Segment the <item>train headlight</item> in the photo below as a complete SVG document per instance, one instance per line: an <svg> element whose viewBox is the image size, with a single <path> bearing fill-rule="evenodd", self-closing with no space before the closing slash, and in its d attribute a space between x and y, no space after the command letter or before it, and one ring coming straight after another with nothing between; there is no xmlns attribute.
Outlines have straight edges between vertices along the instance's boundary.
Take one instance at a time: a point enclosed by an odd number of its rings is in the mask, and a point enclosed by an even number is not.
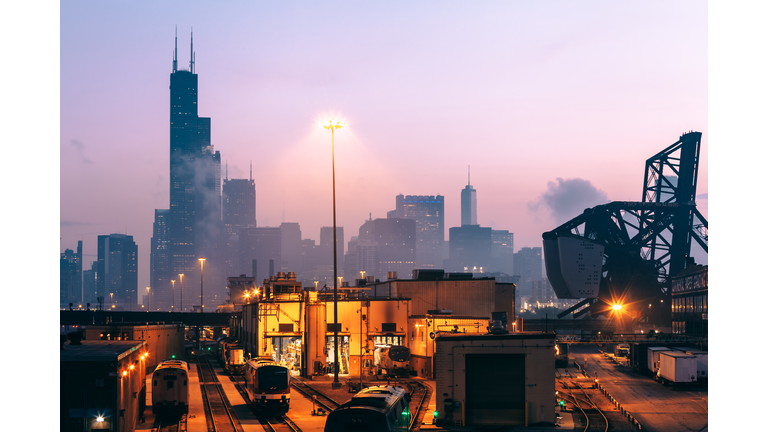
<svg viewBox="0 0 768 432"><path fill-rule="evenodd" d="M102 422L104 421L104 417L100 416L98 416L96 420L96 422Z"/></svg>

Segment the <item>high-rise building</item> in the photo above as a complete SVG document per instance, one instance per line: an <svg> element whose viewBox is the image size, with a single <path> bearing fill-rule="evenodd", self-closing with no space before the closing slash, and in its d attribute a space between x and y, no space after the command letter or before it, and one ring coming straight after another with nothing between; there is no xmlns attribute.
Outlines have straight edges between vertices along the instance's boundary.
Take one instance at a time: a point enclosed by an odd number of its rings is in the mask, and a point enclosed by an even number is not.
<svg viewBox="0 0 768 432"><path fill-rule="evenodd" d="M255 205L255 183L253 179L233 179L225 178L223 185L222 193L223 225L223 250L224 272L227 277L234 277L240 274L239 239L239 234L242 229L256 228Z"/></svg>
<svg viewBox="0 0 768 432"><path fill-rule="evenodd" d="M257 285L261 286L264 279L267 279L278 272L281 266L281 249L282 243L280 227L258 227L242 229L239 235L239 245L240 269L239 274L251 274L255 279ZM253 261L256 260L256 274L253 274ZM270 274L270 261L273 262L272 274Z"/></svg>
<svg viewBox="0 0 768 432"><path fill-rule="evenodd" d="M492 269L493 264L492 259L492 229L488 227L481 227L478 225L464 225L460 227L453 227L449 229L449 245L450 251L449 259L445 260L444 267L446 271L451 272L483 273Z"/></svg>
<svg viewBox="0 0 768 432"><path fill-rule="evenodd" d="M320 265L326 266L330 265L332 271L333 265L333 241L334 237L333 232L333 227L321 227L320 236ZM344 228L336 226L336 242L337 265L338 275L342 276L344 267L343 265L344 249Z"/></svg>
<svg viewBox="0 0 768 432"><path fill-rule="evenodd" d="M150 269L151 305L153 309L166 310L171 310L174 292L171 280L178 279L177 275L172 275L171 271L170 250L169 221L170 213L169 209L156 209L153 227L153 235L151 239Z"/></svg>
<svg viewBox="0 0 768 432"><path fill-rule="evenodd" d="M137 247L132 236L123 234L98 235L97 295L105 299L105 305L109 301L124 310L136 310L138 304Z"/></svg>
<svg viewBox="0 0 768 432"><path fill-rule="evenodd" d="M469 181L469 174L468 177L468 183L461 193L461 226L470 225L477 225L477 203L476 190L471 185Z"/></svg>
<svg viewBox="0 0 768 432"><path fill-rule="evenodd" d="M513 273L521 277L520 281L525 282L543 279L542 270L542 247L523 247L521 250L514 254L513 263Z"/></svg>
<svg viewBox="0 0 768 432"><path fill-rule="evenodd" d="M60 262L60 303L62 307L69 307L69 303L78 304L82 302L82 277L81 273L82 265L82 241L78 241L78 253L70 249L66 249L64 253L61 253Z"/></svg>
<svg viewBox="0 0 768 432"><path fill-rule="evenodd" d="M507 230L492 230L491 234L492 238L492 246L491 253L493 264L491 269L495 272L501 272L511 276L513 275L514 235Z"/></svg>
<svg viewBox="0 0 768 432"><path fill-rule="evenodd" d="M301 266L302 261L301 244L301 231L299 223L287 222L283 222L280 226L282 238L281 255L282 260L281 269L284 273L293 272L299 274L304 270Z"/></svg>
<svg viewBox="0 0 768 432"><path fill-rule="evenodd" d="M405 196L400 194L396 196L396 210L387 213L387 218L413 219L416 223L416 268L441 268L443 261L443 245L445 237L444 218L444 197L440 195L433 196L411 195Z"/></svg>
<svg viewBox="0 0 768 432"><path fill-rule="evenodd" d="M82 302L86 303L90 303L95 306L98 302L96 291L97 291L96 286L96 278L98 265L98 261L92 261L90 270L83 270L83 298Z"/></svg>
<svg viewBox="0 0 768 432"><path fill-rule="evenodd" d="M256 202L255 183L253 179L225 179L223 185L223 193L222 197L223 207L223 217L224 231L226 235L237 234L240 229L256 227L256 218L255 214Z"/></svg>
<svg viewBox="0 0 768 432"><path fill-rule="evenodd" d="M412 219L389 218L385 219L369 219L360 228L358 237L357 252L358 263L363 265L357 271L366 270L366 276L374 276L382 280L387 280L387 273L392 271L397 272L399 278L408 278L415 267L416 237L416 222ZM371 266L372 255L368 251L375 246L375 257L379 261L376 269Z"/></svg>
<svg viewBox="0 0 768 432"><path fill-rule="evenodd" d="M206 257L206 279L209 286L225 286L221 261L221 195L220 154L211 144L210 118L198 117L198 77L194 71L194 53L191 41L189 70L179 69L177 60L178 50L174 50L173 66L170 78L170 214L169 222L171 274L192 274L200 269L198 257Z"/></svg>

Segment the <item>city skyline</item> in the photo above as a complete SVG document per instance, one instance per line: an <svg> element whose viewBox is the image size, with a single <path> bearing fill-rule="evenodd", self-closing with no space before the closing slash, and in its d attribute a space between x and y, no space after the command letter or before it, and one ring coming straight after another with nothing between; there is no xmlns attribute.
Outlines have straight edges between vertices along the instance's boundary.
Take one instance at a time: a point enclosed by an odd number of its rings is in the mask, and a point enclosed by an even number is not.
<svg viewBox="0 0 768 432"><path fill-rule="evenodd" d="M478 225L514 232L516 249L541 246L541 235L589 207L614 200L640 200L644 161L689 130L703 131L698 208L707 217L707 134L706 4L658 5L653 7L604 5L597 7L606 21L635 12L637 21L625 26L613 20L607 29L585 31L570 23L563 14L574 13L583 20L598 20L573 6L499 5L500 16L492 15L494 8L473 7L463 33L449 28L469 6L450 4L440 12L445 23L429 17L426 7L409 5L412 15L405 17L379 16L383 6L358 6L332 17L319 9L317 17L295 16L291 6L270 6L261 18L265 28L219 31L227 7L195 8L195 17L158 5L152 18L140 13L142 7L61 5L61 252L83 240L85 268L95 258L96 236L122 232L133 236L139 249L139 288L149 285L149 256L154 210L168 207L168 74L171 70L174 29L178 23L180 41L188 41L190 25L195 27L195 66L199 79L200 116L212 118L211 143L221 153L231 178L249 178L249 163L253 160L258 227L278 227L283 222L299 222L303 237L320 241L320 227L331 225L330 136L315 123L334 113L349 124L336 135L338 225L354 232L370 215L385 218L393 196L401 194L445 195L445 229L460 226L460 195L467 163L474 167L473 187L478 191ZM399 26L390 43L380 42L366 24L382 30L395 21ZM325 19L339 27L311 41L312 32L325 28ZM123 28L138 28L137 20L146 19L140 38L132 38ZM136 168L123 173L110 170L117 159ZM116 59L130 55L132 68L115 69ZM325 58L321 46L335 42L342 48ZM647 28L664 28L665 40L652 38ZM537 30L535 25L559 25L557 34ZM116 11L125 12L122 22L105 18ZM528 30L528 44L512 37ZM108 80L123 84L105 92ZM418 58L419 53L429 53L432 64ZM180 48L179 65L190 61ZM429 36L430 30L446 37L442 41ZM127 137L113 132L134 127ZM293 36L287 29L308 26ZM275 40L270 45L255 35ZM104 181L84 183L95 177Z"/></svg>

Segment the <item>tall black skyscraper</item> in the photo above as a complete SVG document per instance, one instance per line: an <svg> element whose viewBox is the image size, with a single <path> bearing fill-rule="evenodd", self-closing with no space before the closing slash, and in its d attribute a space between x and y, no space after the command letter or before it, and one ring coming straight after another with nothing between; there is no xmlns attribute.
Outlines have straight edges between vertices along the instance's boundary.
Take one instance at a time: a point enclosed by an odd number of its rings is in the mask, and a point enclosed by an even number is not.
<svg viewBox="0 0 768 432"><path fill-rule="evenodd" d="M224 250L225 272L228 277L240 275L243 270L239 268L239 233L244 229L256 227L255 208L255 183L253 179L226 179L224 181L222 198L223 206Z"/></svg>
<svg viewBox="0 0 768 432"><path fill-rule="evenodd" d="M221 195L220 154L211 144L211 127L210 118L198 117L198 77L195 73L194 53L191 40L189 70L179 69L177 59L178 49L174 50L173 68L170 77L170 214L169 222L171 271L173 276L184 273L188 278L200 271L199 257L205 257L205 277L208 287L222 287L218 290L224 292L225 279L221 255ZM205 294L205 303L212 305L214 294L222 294L208 289Z"/></svg>

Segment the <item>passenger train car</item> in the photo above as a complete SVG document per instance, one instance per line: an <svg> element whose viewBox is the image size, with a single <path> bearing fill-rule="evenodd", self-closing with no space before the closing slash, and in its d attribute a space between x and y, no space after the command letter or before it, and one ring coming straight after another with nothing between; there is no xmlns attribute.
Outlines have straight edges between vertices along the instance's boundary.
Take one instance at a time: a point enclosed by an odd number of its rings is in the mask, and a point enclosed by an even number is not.
<svg viewBox="0 0 768 432"><path fill-rule="evenodd" d="M390 347L379 347L374 352L374 364L376 368L377 375L384 374L398 376L406 376L410 375L409 365L410 355L410 351L408 347L395 345Z"/></svg>
<svg viewBox="0 0 768 432"><path fill-rule="evenodd" d="M286 413L290 407L290 384L291 376L288 368L277 363L272 358L255 358L247 361L245 367L246 390L254 408L266 411L281 413Z"/></svg>
<svg viewBox="0 0 768 432"><path fill-rule="evenodd" d="M392 386L371 386L358 393L350 400L337 408L329 414L325 424L324 432L408 432L411 414L409 408L410 395L403 388Z"/></svg>
<svg viewBox="0 0 768 432"><path fill-rule="evenodd" d="M178 360L168 360L159 364L152 375L152 409L154 414L176 414L188 412L189 404L189 387L188 382L189 368L186 362Z"/></svg>

